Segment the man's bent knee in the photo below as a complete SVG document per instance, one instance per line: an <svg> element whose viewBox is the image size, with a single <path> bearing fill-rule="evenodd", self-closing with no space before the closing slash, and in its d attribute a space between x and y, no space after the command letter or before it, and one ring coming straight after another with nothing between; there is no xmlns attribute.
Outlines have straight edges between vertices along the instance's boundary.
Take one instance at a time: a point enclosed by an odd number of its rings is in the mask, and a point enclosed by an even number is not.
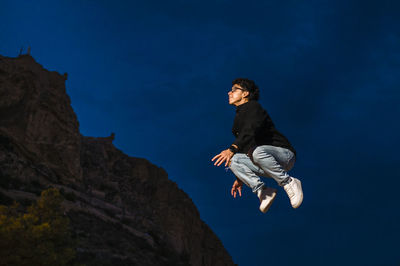
<svg viewBox="0 0 400 266"><path fill-rule="evenodd" d="M266 153L262 151L263 150L258 147L257 148L256 147L252 153L252 157L251 155L252 160L255 164L259 164L261 159L264 157L265 157Z"/></svg>

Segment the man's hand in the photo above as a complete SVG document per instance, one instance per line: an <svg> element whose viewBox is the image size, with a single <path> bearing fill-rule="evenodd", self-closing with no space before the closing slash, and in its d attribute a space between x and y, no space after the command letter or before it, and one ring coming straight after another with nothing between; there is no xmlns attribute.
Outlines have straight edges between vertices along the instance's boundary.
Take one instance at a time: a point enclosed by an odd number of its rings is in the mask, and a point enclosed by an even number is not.
<svg viewBox="0 0 400 266"><path fill-rule="evenodd" d="M216 160L214 164L215 165L220 166L224 161L225 163L225 167L227 167L230 161L234 154L231 150L227 149L226 149L219 154L215 156L212 160L212 161Z"/></svg>
<svg viewBox="0 0 400 266"><path fill-rule="evenodd" d="M240 198L242 194L241 193L243 182L240 181L236 179L233 184L231 191L231 194L235 199L236 197L237 192L239 192L239 194Z"/></svg>

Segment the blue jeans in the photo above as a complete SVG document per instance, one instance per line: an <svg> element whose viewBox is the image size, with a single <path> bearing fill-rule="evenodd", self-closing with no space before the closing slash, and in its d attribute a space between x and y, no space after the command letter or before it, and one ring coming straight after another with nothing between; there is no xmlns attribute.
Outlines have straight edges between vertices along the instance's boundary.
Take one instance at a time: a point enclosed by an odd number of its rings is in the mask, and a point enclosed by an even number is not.
<svg viewBox="0 0 400 266"><path fill-rule="evenodd" d="M292 168L296 160L293 152L284 148L267 145L263 145L257 147L253 152L253 162L245 153L237 153L232 157L230 167L231 171L235 174L238 179L251 188L254 193L265 185L259 176L271 177L281 186L291 179L287 172Z"/></svg>

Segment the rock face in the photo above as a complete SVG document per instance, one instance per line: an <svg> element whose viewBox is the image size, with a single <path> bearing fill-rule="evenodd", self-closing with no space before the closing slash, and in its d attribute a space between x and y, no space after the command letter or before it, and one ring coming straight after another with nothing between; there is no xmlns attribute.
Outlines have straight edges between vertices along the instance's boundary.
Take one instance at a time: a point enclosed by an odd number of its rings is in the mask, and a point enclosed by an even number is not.
<svg viewBox="0 0 400 266"><path fill-rule="evenodd" d="M57 187L64 194L66 213L71 221L71 227L78 241L78 261L87 265L235 265L218 238L200 218L197 209L187 194L177 187L175 183L169 180L166 172L144 159L129 157L114 147L112 143L114 136L99 138L82 136L79 131L79 124L65 89L66 74L62 75L46 70L29 55L23 55L16 58L0 57L0 204L9 204L15 200L26 203L36 199L41 191L49 187Z"/></svg>

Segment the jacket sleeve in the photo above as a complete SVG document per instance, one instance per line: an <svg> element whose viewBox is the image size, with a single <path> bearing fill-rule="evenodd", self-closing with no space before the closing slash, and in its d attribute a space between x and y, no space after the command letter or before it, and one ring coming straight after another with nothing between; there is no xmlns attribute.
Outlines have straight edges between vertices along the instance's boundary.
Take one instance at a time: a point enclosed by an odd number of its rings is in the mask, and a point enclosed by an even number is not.
<svg viewBox="0 0 400 266"><path fill-rule="evenodd" d="M237 145L239 149L244 149L242 148L250 144L251 145L255 144L255 135L257 130L262 124L264 120L264 112L262 108L258 105L254 105L249 108L246 112L243 119L244 119L244 124L242 128L238 134L233 144Z"/></svg>

